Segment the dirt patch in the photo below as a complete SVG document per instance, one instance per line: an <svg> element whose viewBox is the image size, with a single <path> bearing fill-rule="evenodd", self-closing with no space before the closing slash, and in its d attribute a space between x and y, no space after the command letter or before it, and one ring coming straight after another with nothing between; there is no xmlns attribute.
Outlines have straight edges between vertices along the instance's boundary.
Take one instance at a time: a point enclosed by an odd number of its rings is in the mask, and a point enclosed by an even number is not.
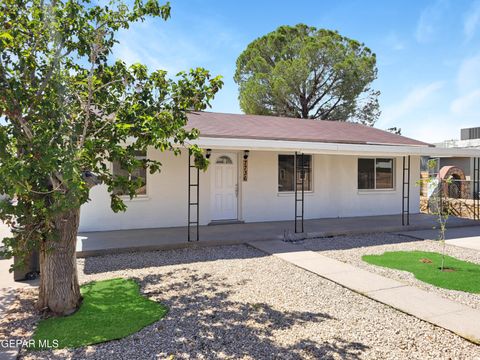
<svg viewBox="0 0 480 360"><path fill-rule="evenodd" d="M432 264L432 260L431 260L427 258L421 258L419 261L426 264Z"/></svg>

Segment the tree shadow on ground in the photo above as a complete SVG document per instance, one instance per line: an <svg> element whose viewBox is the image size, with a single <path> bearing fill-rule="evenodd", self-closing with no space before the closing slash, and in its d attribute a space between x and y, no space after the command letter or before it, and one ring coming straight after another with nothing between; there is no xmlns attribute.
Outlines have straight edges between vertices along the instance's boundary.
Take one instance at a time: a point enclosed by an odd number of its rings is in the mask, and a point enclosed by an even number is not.
<svg viewBox="0 0 480 360"><path fill-rule="evenodd" d="M360 342L351 342L338 337L330 338L326 341L321 341L322 327L329 328L334 327L337 320L327 313L310 311L285 310L264 302L255 302L242 297L242 287L250 285L248 280L237 283L230 283L227 277L205 273L190 269L184 268L158 275L154 274L135 279L142 285L142 292L147 296L168 306L170 310L165 318L135 334L124 339L103 344L87 349L79 349L70 354L75 358L129 358L133 356L145 358L168 358L172 356L176 359L192 358L197 359L232 358L267 359L358 359L368 347Z"/></svg>

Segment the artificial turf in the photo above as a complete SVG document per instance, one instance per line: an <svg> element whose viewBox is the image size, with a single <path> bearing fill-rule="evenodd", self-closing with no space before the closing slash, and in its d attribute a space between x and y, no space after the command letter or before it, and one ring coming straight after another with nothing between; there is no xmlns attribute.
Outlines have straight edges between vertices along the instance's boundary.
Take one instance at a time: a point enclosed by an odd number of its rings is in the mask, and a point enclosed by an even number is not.
<svg viewBox="0 0 480 360"><path fill-rule="evenodd" d="M81 287L83 301L78 311L68 317L52 317L40 321L33 336L35 344L44 343L48 339L50 344L56 339L58 343L58 348L75 348L122 338L134 333L165 316L168 310L165 306L146 298L140 294L139 286L135 281L120 278L88 283ZM39 349L38 346L31 349Z"/></svg>
<svg viewBox="0 0 480 360"><path fill-rule="evenodd" d="M444 271L440 271L442 255L434 252L412 251L399 251L397 252L386 252L380 255L365 255L361 258L368 263L375 265L412 272L417 279L441 288L456 290L472 293L480 293L480 265L478 264L460 260L449 256L445 256Z"/></svg>

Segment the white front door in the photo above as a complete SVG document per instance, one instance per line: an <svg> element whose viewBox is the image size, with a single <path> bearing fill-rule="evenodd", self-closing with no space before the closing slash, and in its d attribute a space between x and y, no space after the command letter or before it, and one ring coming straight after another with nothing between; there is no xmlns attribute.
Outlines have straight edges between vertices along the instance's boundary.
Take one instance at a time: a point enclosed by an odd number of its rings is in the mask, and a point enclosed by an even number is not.
<svg viewBox="0 0 480 360"><path fill-rule="evenodd" d="M237 219L237 194L238 190L237 185L237 163L236 154L229 154L216 154L212 157L213 163L211 167L213 171L212 182L212 210L213 220L226 220Z"/></svg>

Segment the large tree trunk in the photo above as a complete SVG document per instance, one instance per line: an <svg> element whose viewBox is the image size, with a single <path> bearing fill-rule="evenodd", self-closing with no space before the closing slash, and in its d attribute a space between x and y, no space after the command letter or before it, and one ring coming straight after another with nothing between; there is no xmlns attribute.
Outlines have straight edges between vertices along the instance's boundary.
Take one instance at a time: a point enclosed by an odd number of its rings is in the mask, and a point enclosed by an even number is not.
<svg viewBox="0 0 480 360"><path fill-rule="evenodd" d="M58 215L54 222L57 239L51 239L42 244L40 250L40 277L39 300L38 305L39 309L44 309L49 310L59 315L67 315L73 313L79 307L81 300L81 296L78 281L76 262L76 248L77 232L79 224L79 209L75 209Z"/></svg>

